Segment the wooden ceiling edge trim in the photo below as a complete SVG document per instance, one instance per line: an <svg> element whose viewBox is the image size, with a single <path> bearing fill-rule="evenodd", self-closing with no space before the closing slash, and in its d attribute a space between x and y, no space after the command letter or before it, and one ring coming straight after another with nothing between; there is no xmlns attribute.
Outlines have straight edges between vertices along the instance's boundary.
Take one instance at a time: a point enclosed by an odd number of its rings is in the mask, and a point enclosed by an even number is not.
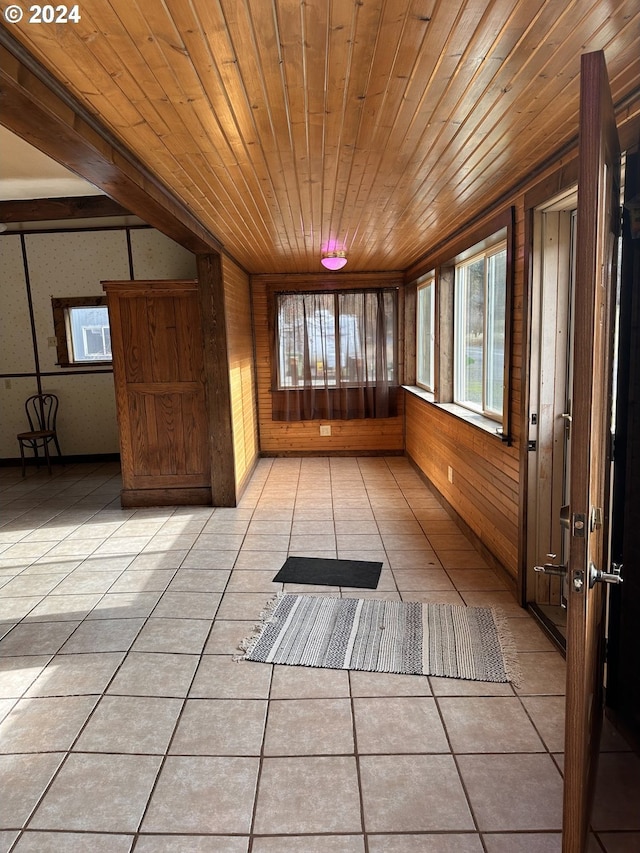
<svg viewBox="0 0 640 853"><path fill-rule="evenodd" d="M68 220L101 217L131 216L132 212L109 197L101 195L93 196L47 198L0 201L0 222L7 223Z"/></svg>
<svg viewBox="0 0 640 853"><path fill-rule="evenodd" d="M253 283L284 288L303 288L308 286L321 289L323 285L333 287L339 287L375 285L399 286L404 284L404 271L398 271L370 271L343 273L283 273L251 274L250 278Z"/></svg>
<svg viewBox="0 0 640 853"><path fill-rule="evenodd" d="M224 251L223 244L211 234L178 198L130 152L18 42L4 28L0 26L0 122L11 131L100 189L116 202L192 252L203 253Z"/></svg>
<svg viewBox="0 0 640 853"><path fill-rule="evenodd" d="M500 197L492 202L476 216L469 220L430 249L418 260L404 271L404 280L406 284L414 282L422 275L430 271L448 250L466 235L477 230L511 204L516 197L531 190L538 184L560 172L560 181L574 175L577 180L577 156L578 140L576 136L542 162L523 179L501 193ZM640 130L640 87L615 104L615 114L621 141L622 150L633 149L638 143L638 134Z"/></svg>

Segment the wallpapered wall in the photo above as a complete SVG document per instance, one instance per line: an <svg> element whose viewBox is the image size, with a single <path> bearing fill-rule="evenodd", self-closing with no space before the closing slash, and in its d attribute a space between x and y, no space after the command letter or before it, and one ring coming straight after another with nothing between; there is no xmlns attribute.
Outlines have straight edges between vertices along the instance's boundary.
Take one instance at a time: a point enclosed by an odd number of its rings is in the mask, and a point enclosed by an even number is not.
<svg viewBox="0 0 640 853"><path fill-rule="evenodd" d="M127 230L123 228L114 230L76 231L24 234L24 245L33 306L35 329L43 389L60 397L58 431L63 454L76 455L118 452L118 438L112 373L100 367L89 373L78 373L77 369L57 367L51 301L51 297L96 296L102 294L101 281L131 278L127 245ZM28 427L24 411L24 400L37 390L33 344L28 305L27 287L21 237L16 234L0 235L0 459L16 458L20 455L15 435ZM130 229L133 277L138 279L196 278L195 257L155 229Z"/></svg>

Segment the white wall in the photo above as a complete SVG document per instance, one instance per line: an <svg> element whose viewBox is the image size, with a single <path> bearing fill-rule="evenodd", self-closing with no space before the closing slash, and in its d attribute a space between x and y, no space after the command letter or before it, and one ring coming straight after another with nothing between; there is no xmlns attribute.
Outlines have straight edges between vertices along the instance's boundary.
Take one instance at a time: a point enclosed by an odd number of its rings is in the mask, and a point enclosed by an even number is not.
<svg viewBox="0 0 640 853"><path fill-rule="evenodd" d="M135 229L130 231L134 274L135 279L195 279L197 275L195 256L190 252L163 235L155 229Z"/></svg>
<svg viewBox="0 0 640 853"><path fill-rule="evenodd" d="M24 238L43 390L55 393L60 399L58 430L62 453L72 455L116 453L119 449L112 373L104 368L62 368L57 365L51 302L51 297L102 296L101 280L130 280L130 271L126 229L78 231L26 234ZM29 427L23 409L25 398L38 391L21 238L16 234L0 235L0 458L19 458L16 433ZM134 279L196 278L195 256L157 231L145 228L129 230Z"/></svg>

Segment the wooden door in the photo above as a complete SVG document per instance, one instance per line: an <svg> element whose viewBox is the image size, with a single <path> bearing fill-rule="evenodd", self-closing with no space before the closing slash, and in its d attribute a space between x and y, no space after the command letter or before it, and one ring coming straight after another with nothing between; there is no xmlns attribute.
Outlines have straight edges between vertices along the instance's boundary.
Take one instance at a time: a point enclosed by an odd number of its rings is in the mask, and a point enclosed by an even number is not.
<svg viewBox="0 0 640 853"><path fill-rule="evenodd" d="M123 486L121 498L124 506L191 504L208 504L212 502L202 334L197 285L196 281L133 281L129 282L102 282L108 298L112 343L114 375L119 426Z"/></svg>
<svg viewBox="0 0 640 853"><path fill-rule="evenodd" d="M575 311L575 339L573 373L573 410L570 488L570 532L567 628L567 680L563 842L563 853L584 853L602 716L605 591L601 583L590 584L590 569L609 571L608 536L610 470L611 381L613 274L619 219L619 154L616 127L603 52L582 55L581 89Z"/></svg>

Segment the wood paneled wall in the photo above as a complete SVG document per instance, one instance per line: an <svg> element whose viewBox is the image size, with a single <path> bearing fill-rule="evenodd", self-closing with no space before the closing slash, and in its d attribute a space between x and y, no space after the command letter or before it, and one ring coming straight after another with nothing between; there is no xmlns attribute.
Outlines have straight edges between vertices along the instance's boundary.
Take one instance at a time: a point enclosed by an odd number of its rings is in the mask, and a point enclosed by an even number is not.
<svg viewBox="0 0 640 853"><path fill-rule="evenodd" d="M253 342L252 335L250 285L248 275L228 258L223 257L223 271L225 302L225 310L231 401L236 490L239 496L253 470L258 457L258 437Z"/></svg>
<svg viewBox="0 0 640 853"><path fill-rule="evenodd" d="M252 281L252 295L257 372L260 449L263 454L310 453L324 454L339 453L396 453L404 450L402 395L400 395L398 416L392 418L321 421L280 422L272 420L271 381L271 343L269 331L268 300L268 288L278 281L278 276L253 276ZM305 276L311 290L315 286L320 289L327 276ZM299 278L285 275L281 277L283 291L291 287ZM320 436L320 424L331 424L331 436ZM372 274L367 276L370 287L377 276ZM400 327L402 328L402 309L399 305ZM368 283L361 281L359 286L366 288ZM389 274L377 278L387 281ZM344 283L348 278L342 274L341 279Z"/></svg>
<svg viewBox="0 0 640 853"><path fill-rule="evenodd" d="M406 435L406 449L409 456L486 547L509 572L515 576L518 557L518 495L519 489L518 454L515 448L507 448L495 437L407 393L405 402L407 430ZM453 471L453 484L448 479L448 467Z"/></svg>
<svg viewBox="0 0 640 853"><path fill-rule="evenodd" d="M518 548L524 497L522 476L524 450L528 437L526 418L523 408L526 397L525 385L528 374L526 354L526 311L527 297L525 283L529 279L525 269L525 205L524 192L515 198L505 199L504 208L514 206L513 266L514 274L511 307L511 335L509 429L510 445L503 443L499 438L472 425L442 409L408 393L406 397L406 452L488 550L513 577L517 578L520 555ZM454 247L465 237L463 231L438 248L436 262L456 253ZM448 481L449 466L453 472L453 482Z"/></svg>

